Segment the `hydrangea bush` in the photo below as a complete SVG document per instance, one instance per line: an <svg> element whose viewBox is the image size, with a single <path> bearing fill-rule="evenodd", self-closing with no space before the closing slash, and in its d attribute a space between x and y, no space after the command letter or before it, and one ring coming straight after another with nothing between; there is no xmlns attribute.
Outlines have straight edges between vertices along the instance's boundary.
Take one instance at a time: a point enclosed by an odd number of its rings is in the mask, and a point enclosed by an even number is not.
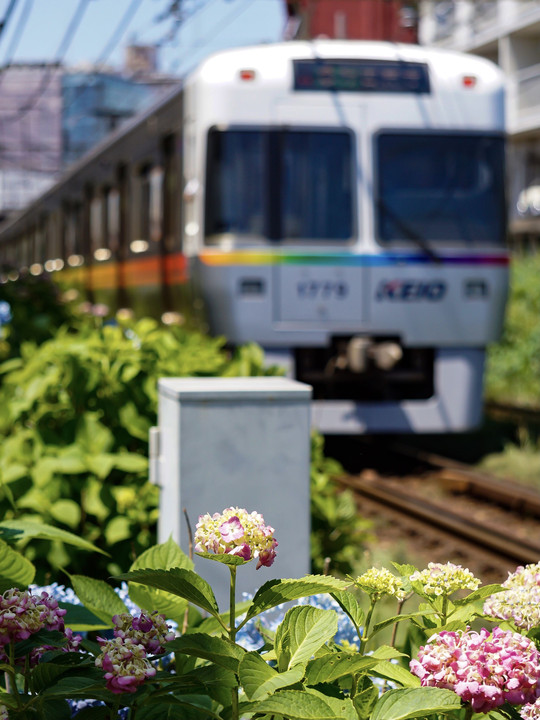
<svg viewBox="0 0 540 720"><path fill-rule="evenodd" d="M25 560L4 541L7 562L0 564L0 654L4 682L0 692L0 719L107 720L120 717L124 720L239 720L245 718L300 720L406 720L410 718L465 720L475 715L500 720L536 720L540 718L540 655L537 644L540 633L533 609L540 584L540 564L517 568L502 585L484 585L467 569L451 563L430 565L424 569L394 563L392 569L372 567L360 576L342 579L325 575L264 581L255 594L236 601L236 577L246 563L255 562L261 574L279 558L278 534L258 512L234 507L199 517L194 538L195 552L204 558L222 563L230 579L230 607L219 609L212 587L195 572L193 562L171 539L144 552L125 573L117 577L119 589L82 575L69 576L70 585L41 588L19 581ZM374 623L379 602L395 602L396 614ZM29 531L9 525L12 538ZM386 634L391 630L391 642L380 641Z"/></svg>

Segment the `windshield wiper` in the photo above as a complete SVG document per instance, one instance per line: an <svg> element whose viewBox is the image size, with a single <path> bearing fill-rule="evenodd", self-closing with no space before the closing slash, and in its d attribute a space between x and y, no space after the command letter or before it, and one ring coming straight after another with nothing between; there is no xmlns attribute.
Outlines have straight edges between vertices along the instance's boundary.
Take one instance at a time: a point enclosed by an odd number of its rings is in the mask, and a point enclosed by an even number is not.
<svg viewBox="0 0 540 720"><path fill-rule="evenodd" d="M407 239L413 241L435 264L441 264L442 260L430 246L425 238L414 230L379 197L378 200L379 209L384 213L388 215L397 227L406 235Z"/></svg>

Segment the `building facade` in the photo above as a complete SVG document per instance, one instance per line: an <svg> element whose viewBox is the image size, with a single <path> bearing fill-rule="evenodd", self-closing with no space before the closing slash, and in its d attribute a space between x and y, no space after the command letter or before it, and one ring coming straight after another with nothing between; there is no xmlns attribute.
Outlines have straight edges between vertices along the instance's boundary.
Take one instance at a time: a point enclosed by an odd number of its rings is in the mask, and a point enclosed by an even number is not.
<svg viewBox="0 0 540 720"><path fill-rule="evenodd" d="M156 68L156 48L133 46L127 49L125 67L120 71L97 69L92 67L73 69L54 64L40 63L11 64L0 70L0 218L11 212L20 210L46 190L60 177L65 168L77 160L125 121L143 110L179 82L179 78L161 75Z"/></svg>
<svg viewBox="0 0 540 720"><path fill-rule="evenodd" d="M507 94L506 117L509 142L508 161L509 232L511 242L518 246L540 246L540 0L422 0L419 4L419 43L479 54L497 63L505 72L507 79Z"/></svg>
<svg viewBox="0 0 540 720"><path fill-rule="evenodd" d="M416 42L416 12L412 5L396 0L286 0L287 24L285 32L285 39L309 39L320 37L343 39L389 40L396 42Z"/></svg>

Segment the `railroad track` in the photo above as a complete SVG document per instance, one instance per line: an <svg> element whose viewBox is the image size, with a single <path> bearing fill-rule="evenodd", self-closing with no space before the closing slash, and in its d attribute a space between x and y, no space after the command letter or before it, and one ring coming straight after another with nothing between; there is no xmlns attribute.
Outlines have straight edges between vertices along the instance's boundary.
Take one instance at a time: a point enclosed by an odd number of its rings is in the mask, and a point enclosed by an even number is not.
<svg viewBox="0 0 540 720"><path fill-rule="evenodd" d="M506 403L486 402L484 405L485 414L495 420L500 421L504 421L519 424L527 424L540 425L540 409L531 407L513 405Z"/></svg>
<svg viewBox="0 0 540 720"><path fill-rule="evenodd" d="M402 543L413 547L413 552L437 562L453 561L467 566L485 582L501 582L519 565L540 562L540 493L508 480L504 481L476 471L467 465L436 455L401 446L393 446L392 453L416 460L415 471L403 475L367 468L357 475L348 475L340 479L341 486L350 488L356 495L359 512L375 520L375 533L380 543L381 535L387 542Z"/></svg>

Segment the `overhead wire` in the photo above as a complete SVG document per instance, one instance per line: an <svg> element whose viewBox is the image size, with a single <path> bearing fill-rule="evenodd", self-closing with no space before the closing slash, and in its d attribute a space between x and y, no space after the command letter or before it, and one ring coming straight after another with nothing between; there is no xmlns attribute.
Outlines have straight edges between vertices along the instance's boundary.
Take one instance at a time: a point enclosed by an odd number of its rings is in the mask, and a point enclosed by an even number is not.
<svg viewBox="0 0 540 720"><path fill-rule="evenodd" d="M203 48L213 39L218 35L240 16L253 4L253 0L246 0L243 4L234 8L234 12L230 13L225 19L225 21L220 24L218 28L211 31L200 41L196 43L193 43L185 48L185 53L195 49L199 50ZM180 57L176 62L172 64L170 72L175 72L181 61ZM195 65L199 62L199 60L195 60L192 65L187 66L184 72L187 72Z"/></svg>
<svg viewBox="0 0 540 720"><path fill-rule="evenodd" d="M11 38L0 69L0 83L6 69L10 67L17 47L23 34L27 22L31 14L33 2L35 0L27 0L20 15L16 26Z"/></svg>
<svg viewBox="0 0 540 720"><path fill-rule="evenodd" d="M15 8L18 0L10 0L10 3L4 14L4 16L0 22L0 38L8 23L11 15Z"/></svg>

